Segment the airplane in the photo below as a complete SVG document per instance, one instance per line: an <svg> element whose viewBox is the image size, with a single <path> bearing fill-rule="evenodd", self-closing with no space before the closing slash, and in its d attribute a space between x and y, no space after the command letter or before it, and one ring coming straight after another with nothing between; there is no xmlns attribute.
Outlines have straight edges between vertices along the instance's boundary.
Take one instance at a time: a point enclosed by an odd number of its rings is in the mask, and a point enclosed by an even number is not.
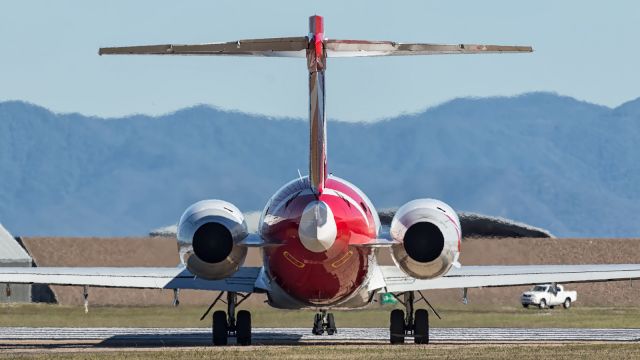
<svg viewBox="0 0 640 360"><path fill-rule="evenodd" d="M317 309L311 330L315 335L333 335L338 331L332 309L353 309L365 307L380 293L392 293L405 308L390 311L389 338L390 344L400 344L410 337L417 344L429 344L429 312L414 307L422 299L435 312L422 292L435 289L463 289L465 301L468 288L526 285L541 283L569 283L634 279L640 277L640 264L484 266L463 266L458 262L462 244L460 221L455 211L444 202L432 199L418 199L401 206L392 219L388 236L383 236L377 211L366 195L354 185L328 172L325 106L325 74L328 58L340 57L459 54L526 53L534 51L528 46L504 46L471 44L445 45L421 43L408 44L385 41L337 40L325 38L323 17L315 15L309 18L309 35L300 37L257 39L195 45L160 45L100 48L99 55L196 55L297 57L306 59L309 79L309 174L294 179L278 190L267 203L262 214L257 233L249 233L243 214L235 205L222 200L203 200L188 207L178 222L177 240L191 245L182 255L184 263L175 268L117 267L74 267L0 268L0 283L32 283L85 286L85 305L89 287L112 287L173 289L176 296L180 288L220 291L204 315L204 319L226 292L227 311L217 310L212 314L212 340L214 345L227 345L229 337L235 337L238 345L251 345L251 312L237 309L252 293L266 293L269 306L281 309ZM248 248L260 248L263 255L263 267L243 267ZM395 266L378 266L377 255L382 249L391 253Z"/></svg>

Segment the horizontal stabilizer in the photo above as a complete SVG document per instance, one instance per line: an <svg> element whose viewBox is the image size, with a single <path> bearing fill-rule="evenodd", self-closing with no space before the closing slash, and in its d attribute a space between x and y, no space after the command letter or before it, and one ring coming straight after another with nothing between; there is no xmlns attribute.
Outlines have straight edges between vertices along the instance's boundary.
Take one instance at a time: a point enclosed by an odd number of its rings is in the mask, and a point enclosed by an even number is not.
<svg viewBox="0 0 640 360"><path fill-rule="evenodd" d="M171 44L99 48L99 55L217 55L240 56L293 57L305 58L309 42L309 37L289 37L285 38L250 39L231 42L188 45ZM328 57L396 56L417 55L460 54L505 53L526 53L534 51L531 46L510 46L471 44L458 44L452 45L417 43L399 43L388 41L342 40L324 39L323 44Z"/></svg>
<svg viewBox="0 0 640 360"><path fill-rule="evenodd" d="M278 38L256 39L240 40L232 42L191 45L181 45L173 44L99 48L99 55L199 55L224 55L247 56L290 57L305 57L309 42L307 37L289 37L287 38Z"/></svg>
<svg viewBox="0 0 640 360"><path fill-rule="evenodd" d="M454 54L508 53L528 53L533 51L532 47L528 46L504 46L498 45L464 44L447 45L439 44L413 43L398 43L387 41L345 40L325 40L325 47L328 57L350 57L373 56L425 55Z"/></svg>

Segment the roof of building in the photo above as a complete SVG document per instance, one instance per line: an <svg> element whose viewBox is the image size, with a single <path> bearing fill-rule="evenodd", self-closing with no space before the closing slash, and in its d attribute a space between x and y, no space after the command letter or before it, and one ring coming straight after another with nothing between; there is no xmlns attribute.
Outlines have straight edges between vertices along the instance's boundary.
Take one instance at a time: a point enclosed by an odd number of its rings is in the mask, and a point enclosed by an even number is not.
<svg viewBox="0 0 640 360"><path fill-rule="evenodd" d="M4 227L0 223L0 263L12 262L17 261L30 261L32 260L28 253L25 250Z"/></svg>

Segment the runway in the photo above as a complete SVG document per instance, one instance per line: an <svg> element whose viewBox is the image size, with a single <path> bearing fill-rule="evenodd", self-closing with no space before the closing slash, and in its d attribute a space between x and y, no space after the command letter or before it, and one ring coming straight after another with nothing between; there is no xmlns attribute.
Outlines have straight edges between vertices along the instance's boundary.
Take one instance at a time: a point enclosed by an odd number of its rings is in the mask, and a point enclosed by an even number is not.
<svg viewBox="0 0 640 360"><path fill-rule="evenodd" d="M210 329L206 328L51 328L5 327L0 329L0 349L10 349L30 347L111 347L199 346L209 345L211 341ZM534 329L512 328L431 328L430 339L432 344L443 343L522 343L595 342L640 342L640 329L586 329L546 328ZM338 334L331 336L326 335L320 336L312 335L309 328L256 328L253 332L253 345L319 344L333 344L374 343L383 344L388 342L388 328L340 328ZM230 344L234 344L236 339L230 338Z"/></svg>

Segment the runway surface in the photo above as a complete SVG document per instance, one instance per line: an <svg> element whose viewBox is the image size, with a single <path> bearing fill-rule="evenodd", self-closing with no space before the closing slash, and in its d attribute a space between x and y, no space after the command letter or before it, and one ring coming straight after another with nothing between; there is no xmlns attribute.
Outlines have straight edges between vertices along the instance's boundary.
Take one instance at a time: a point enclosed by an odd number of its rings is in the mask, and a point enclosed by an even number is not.
<svg viewBox="0 0 640 360"><path fill-rule="evenodd" d="M6 349L29 346L60 346L64 347L85 346L190 346L209 345L211 341L210 329L204 328L49 328L5 327L0 329L0 348ZM430 335L431 343L525 343L548 342L625 342L640 341L640 329L576 329L548 328L534 329L512 328L432 328ZM388 328L340 328L338 334L331 336L326 335L318 336L312 335L309 328L256 328L253 332L253 344L295 344L318 343L344 344L357 343L386 343L388 339ZM235 339L230 339L231 344L235 343Z"/></svg>

